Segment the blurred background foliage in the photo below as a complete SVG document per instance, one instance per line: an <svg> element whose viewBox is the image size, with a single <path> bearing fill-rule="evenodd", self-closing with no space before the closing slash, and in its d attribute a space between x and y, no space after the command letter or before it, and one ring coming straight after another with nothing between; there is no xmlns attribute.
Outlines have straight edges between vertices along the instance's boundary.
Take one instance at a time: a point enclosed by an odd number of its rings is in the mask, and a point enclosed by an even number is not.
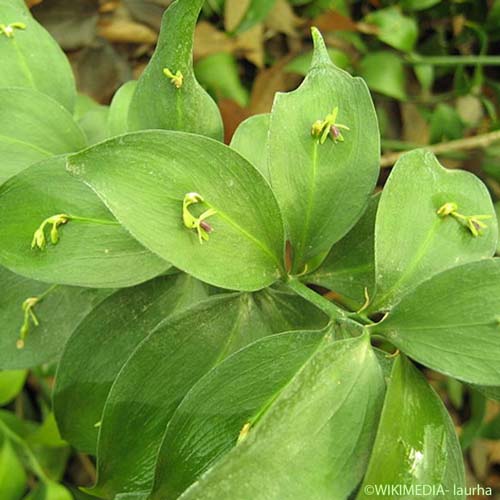
<svg viewBox="0 0 500 500"><path fill-rule="evenodd" d="M292 90L300 84L311 60L310 26L317 26L324 34L332 58L338 66L365 79L372 93L379 119L382 138L382 167L392 167L398 152L430 144L448 167L468 169L483 179L493 195L500 216L500 180L500 0L207 0L196 30L194 58L197 77L218 103L225 121L227 143L240 122L251 115L270 111L275 92ZM162 13L171 0L26 0L36 18L52 33L71 59L80 93L76 115L93 142L105 137L110 101L120 85L141 75L156 45ZM91 485L96 476L92 459L73 450L60 439L51 412L50 394L56 367L44 365L33 371L0 371L0 499L60 500L93 498L78 490L75 485ZM428 376L452 413L466 458L468 483L493 487L500 499L500 406L477 391L430 371ZM380 186L384 183L389 168L381 169Z"/></svg>

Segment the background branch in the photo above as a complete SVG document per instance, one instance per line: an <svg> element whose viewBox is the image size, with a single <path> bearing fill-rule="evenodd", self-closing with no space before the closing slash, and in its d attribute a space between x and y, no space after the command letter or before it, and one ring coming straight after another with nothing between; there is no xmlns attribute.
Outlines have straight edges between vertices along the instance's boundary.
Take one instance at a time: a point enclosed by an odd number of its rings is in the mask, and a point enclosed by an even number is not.
<svg viewBox="0 0 500 500"><path fill-rule="evenodd" d="M500 130L478 135L472 137L446 142L428 146L423 146L423 148L437 155L458 151L464 151L474 149L481 149L486 148L495 142L500 141ZM405 152L404 150L400 152L391 153L381 156L381 165L382 168L393 166L396 162Z"/></svg>

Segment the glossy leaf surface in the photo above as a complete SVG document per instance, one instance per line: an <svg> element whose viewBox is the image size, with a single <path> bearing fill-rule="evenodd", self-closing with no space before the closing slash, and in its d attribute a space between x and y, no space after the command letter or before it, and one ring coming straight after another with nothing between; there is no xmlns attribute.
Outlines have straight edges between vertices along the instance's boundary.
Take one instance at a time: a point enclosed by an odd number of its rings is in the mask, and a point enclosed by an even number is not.
<svg viewBox="0 0 500 500"><path fill-rule="evenodd" d="M112 137L126 133L128 130L128 116L131 103L137 85L137 81L131 80L122 85L119 90L115 94L111 103L108 118L108 127L109 137Z"/></svg>
<svg viewBox="0 0 500 500"><path fill-rule="evenodd" d="M254 166L255 166L266 179L270 179L269 169L267 163L267 148L270 118L270 114L262 114L252 116L241 123L236 130L231 140L230 147L234 149L250 162Z"/></svg>
<svg viewBox="0 0 500 500"><path fill-rule="evenodd" d="M0 167L0 185L31 164L56 155L75 152L87 146L86 139L82 131L77 125L68 111L60 104L44 94L28 88L12 88L8 89L0 88L0 153L2 160Z"/></svg>
<svg viewBox="0 0 500 500"><path fill-rule="evenodd" d="M381 333L404 353L425 365L436 370L469 383L500 386L500 326L499 322L500 300L500 259L488 259L453 268L443 272L424 282L406 296L374 330Z"/></svg>
<svg viewBox="0 0 500 500"><path fill-rule="evenodd" d="M14 29L11 38L0 33L0 59L2 63L2 76L0 80L0 88L13 87L25 87L36 90L49 96L59 102L72 113L76 96L75 83L70 65L64 53L47 31L35 20L22 0L0 0L0 18L2 24L21 23L25 24L25 29Z"/></svg>
<svg viewBox="0 0 500 500"><path fill-rule="evenodd" d="M29 278L51 283L108 288L133 285L154 277L168 268L169 264L147 250L131 237L125 229L120 226L92 190L68 174L65 169L65 158L58 157L33 165L5 183L0 188L0 263L12 270ZM47 245L43 250L31 247L34 233L44 220L57 214L64 214L93 220L71 220L59 227L59 242L54 246L49 238L50 225L46 230Z"/></svg>
<svg viewBox="0 0 500 500"><path fill-rule="evenodd" d="M371 455L369 467L357 498L359 500L375 497L385 500L392 500L394 495L390 490L385 492L381 488L393 485L412 488L417 491L419 486L428 488L424 494L426 499L443 498L448 500L465 499L464 495L454 494L454 487L463 488L465 484L463 459L453 424L442 402L423 377L411 363L400 355L394 364L374 447ZM378 495L375 488L380 488Z"/></svg>
<svg viewBox="0 0 500 500"><path fill-rule="evenodd" d="M403 155L393 170L382 194L377 214L375 240L377 293L371 310L390 308L406 293L419 283L437 273L453 266L492 256L495 250L498 236L498 230L491 199L487 189L481 181L469 172L448 170L441 166L433 154L420 149ZM458 212L466 216L485 215L491 218L483 221L487 226L480 236L475 237L464 223L450 215L442 217L436 213L445 203L457 203Z"/></svg>
<svg viewBox="0 0 500 500"><path fill-rule="evenodd" d="M98 429L95 425L101 420L102 411L109 391L114 380L130 355L142 340L162 321L175 312L183 309L207 297L208 293L205 286L200 282L186 275L180 274L166 277L161 277L136 287L118 291L94 309L79 326L69 340L59 364L54 391L54 408L59 428L63 437L79 450L94 454L97 439Z"/></svg>
<svg viewBox="0 0 500 500"><path fill-rule="evenodd" d="M270 400L267 410L235 448L228 453L179 498L185 500L251 498L256 500L274 498L312 498L317 499L346 498L362 477L375 433L375 428L384 393L384 384L382 372L366 336L360 338L329 343L306 361L293 378L275 398ZM235 355L240 356L256 345ZM251 381L252 376L249 372L247 380ZM244 400L243 394L237 400Z"/></svg>
<svg viewBox="0 0 500 500"><path fill-rule="evenodd" d="M113 494L150 488L158 449L167 424L179 403L196 380L219 361L255 340L291 328L324 328L328 320L323 314L297 297L284 292L267 290L253 294L224 294L194 306L180 315L175 315L159 325L137 348L124 365L109 394L104 411L98 447L99 475L98 490ZM124 433L124 424L130 429L136 426L142 429L141 433ZM123 406L128 404L134 409L123 414ZM156 380L169 380L166 384L159 387Z"/></svg>
<svg viewBox="0 0 500 500"><path fill-rule="evenodd" d="M334 246L322 264L317 270L303 278L305 282L322 286L338 293L355 303L357 308L361 307L365 301L365 288L369 297L373 296L375 281L374 243L375 220L380 196L375 196L371 200L363 216L350 232Z"/></svg>
<svg viewBox="0 0 500 500"><path fill-rule="evenodd" d="M3 369L0 373L0 406L3 406L11 402L21 391L26 380L27 374L27 370L9 370L5 371Z"/></svg>
<svg viewBox="0 0 500 500"><path fill-rule="evenodd" d="M379 137L377 119L367 87L361 79L352 77L332 64L318 30L313 30L315 53L311 69L302 85L294 92L276 94L270 121L268 165L270 169L271 183L283 213L287 235L293 249L293 269L296 274L302 272L307 262L321 253L329 251L332 245L346 234L361 216L375 185L379 167ZM329 136L322 145L312 134L312 128L316 121L325 119L337 106L338 110L337 123L347 126L350 130L342 130L345 142L336 142Z"/></svg>
<svg viewBox="0 0 500 500"><path fill-rule="evenodd" d="M194 75L192 57L194 30L204 0L175 0L164 14L160 36L155 52L146 69L139 80L131 103L128 120L130 130L153 129L176 130L195 133L222 140L223 134L222 120L216 104L197 81ZM182 75L182 81L179 88L163 73L166 68L174 75L179 71Z"/></svg>
<svg viewBox="0 0 500 500"><path fill-rule="evenodd" d="M225 288L251 291L266 287L278 279L282 265L284 241L281 217L277 203L267 182L246 160L228 147L211 139L184 133L167 131L148 131L126 135L99 145L69 158L68 171L91 186L126 229L142 244L180 269L203 281ZM207 220L213 230L207 237L209 241L200 241L195 229L187 228L183 222L183 201L188 194L195 192L205 200L189 208L196 217L210 208L217 212Z"/></svg>
<svg viewBox="0 0 500 500"><path fill-rule="evenodd" d="M19 338L24 316L22 305L25 300L30 297L39 297L51 289L51 285L24 278L9 271L5 267L0 267L0 287L3 291L0 295L0 323L1 327L0 344L0 369L17 369L33 367L46 362L57 360L63 349L68 338L82 319L98 304L112 292L108 290L94 290L90 289L64 286L58 286L51 291L32 309L40 323L38 327L32 324L23 349L18 349L15 344Z"/></svg>

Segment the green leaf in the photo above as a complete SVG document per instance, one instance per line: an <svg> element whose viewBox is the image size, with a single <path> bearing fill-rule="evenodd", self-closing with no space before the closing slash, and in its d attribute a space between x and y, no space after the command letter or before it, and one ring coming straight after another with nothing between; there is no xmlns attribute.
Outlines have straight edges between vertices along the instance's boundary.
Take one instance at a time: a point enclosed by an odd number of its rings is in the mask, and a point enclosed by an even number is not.
<svg viewBox="0 0 500 500"><path fill-rule="evenodd" d="M442 2L442 0L401 0L401 6L405 9L416 11L427 9Z"/></svg>
<svg viewBox="0 0 500 500"><path fill-rule="evenodd" d="M78 124L85 133L88 145L99 143L109 137L108 122L110 110L109 106L98 106L87 112L79 119Z"/></svg>
<svg viewBox="0 0 500 500"><path fill-rule="evenodd" d="M278 279L282 270L284 240L280 212L270 187L262 176L242 157L225 145L208 138L173 131L148 131L121 136L68 158L68 170L93 188L117 218L139 242L180 269L203 281L225 288L252 291L266 287ZM183 223L183 199L191 192L199 194L205 201L189 208L195 216L210 208L218 211L208 219L213 229L207 240L201 244L195 230L187 228Z"/></svg>
<svg viewBox="0 0 500 500"><path fill-rule="evenodd" d="M137 85L137 81L131 80L122 85L119 90L115 94L111 103L108 118L108 126L109 136L112 137L126 133L128 130L128 116L131 103Z"/></svg>
<svg viewBox="0 0 500 500"><path fill-rule="evenodd" d="M57 360L64 347L67 339L82 319L98 304L110 294L112 290L95 290L83 288L60 286L54 288L47 284L27 279L11 272L0 266L0 282L3 292L0 296L0 323L2 327L2 335L0 335L0 369L20 369L27 368L51 361ZM17 349L16 343L20 337L20 332L24 316L22 306L27 297L43 297L40 302L34 306L33 311L39 322L38 328L31 321L29 333L23 349Z"/></svg>
<svg viewBox="0 0 500 500"><path fill-rule="evenodd" d="M430 122L430 143L443 142L449 140L453 140L463 138L465 127L459 114L453 107L443 103L439 103L432 114Z"/></svg>
<svg viewBox="0 0 500 500"><path fill-rule="evenodd" d="M368 207L360 220L348 234L334 246L320 267L311 274L304 276L303 280L307 283L319 285L340 294L355 304L355 308L359 309L366 301L365 290L370 298L373 294L375 282L374 242L375 220L380 196L373 196L370 201Z"/></svg>
<svg viewBox="0 0 500 500"><path fill-rule="evenodd" d="M498 203L495 203L495 211L497 215L497 221L499 228L500 226L500 202L496 202ZM497 248L497 254L500 255L500 238L498 239Z"/></svg>
<svg viewBox="0 0 500 500"><path fill-rule="evenodd" d="M27 370L12 370L10 371L0 371L0 406L6 405L20 393L24 385L27 375ZM2 269L0 267L0 274L2 273ZM1 310L1 301L0 303L0 312ZM5 328L5 324L2 323L4 328Z"/></svg>
<svg viewBox="0 0 500 500"><path fill-rule="evenodd" d="M260 114L249 117L241 123L236 130L231 140L230 147L238 152L252 164L268 181L270 177L267 161L267 143L269 130L270 114Z"/></svg>
<svg viewBox="0 0 500 500"><path fill-rule="evenodd" d="M75 107L73 114L75 120L80 120L87 112L99 109L102 106L92 98L86 95L87 94L78 93L76 97Z"/></svg>
<svg viewBox="0 0 500 500"><path fill-rule="evenodd" d="M40 448L37 450L32 449L25 440L32 433L40 426L30 421L18 419L12 412L0 411L0 441L3 436L10 443L13 450L26 469L33 473L41 481L45 483L50 481L50 464L46 462L47 456L48 448ZM67 449L56 448L58 449L53 449L54 453L52 458L57 460L57 455L61 455L61 451L66 454L65 461L67 458Z"/></svg>
<svg viewBox="0 0 500 500"><path fill-rule="evenodd" d="M177 130L205 135L219 140L223 139L223 127L220 113L215 103L197 81L194 75L192 57L194 30L204 0L176 0L164 14L158 45L151 60L138 82L130 107L128 119L129 123L129 130L154 129ZM166 68L174 74L180 71L183 77L182 87L177 88L163 72Z"/></svg>
<svg viewBox="0 0 500 500"><path fill-rule="evenodd" d="M213 464L235 446L241 429L248 423L254 424L280 394L301 368L320 347L325 337L325 331L298 331L266 337L235 353L205 375L190 391L175 412L167 428L159 454L152 498L176 498Z"/></svg>
<svg viewBox="0 0 500 500"><path fill-rule="evenodd" d="M488 190L478 178L468 172L448 170L442 167L432 153L417 149L401 157L394 168L382 194L377 215L375 237L377 294L370 310L389 309L406 293L424 280L450 267L493 256L497 242L498 230L495 218L483 221L487 226L479 237L475 237L464 223L451 215L441 217L436 213L444 204L452 202L458 205L458 212L467 216L480 214L494 216L494 210Z"/></svg>
<svg viewBox="0 0 500 500"><path fill-rule="evenodd" d="M250 0L250 4L242 20L234 32L237 33L241 33L251 28L257 24L265 19L274 6L276 0Z"/></svg>
<svg viewBox="0 0 500 500"><path fill-rule="evenodd" d="M53 396L55 414L62 436L75 447L84 452L95 454L98 430L95 425L101 420L102 411L111 386L118 373L130 355L143 339L159 324L166 318L207 297L207 290L202 283L184 274L161 277L136 287L118 291L93 310L81 323L69 340L67 344L59 364Z"/></svg>
<svg viewBox="0 0 500 500"><path fill-rule="evenodd" d="M476 438L480 435L482 428L484 419L486 415L487 402L485 397L480 391L469 389L469 394L468 409L469 417L464 424L463 422L460 437L460 443L463 453L467 450Z"/></svg>
<svg viewBox="0 0 500 500"><path fill-rule="evenodd" d="M313 30L315 54L311 70L302 85L294 92L276 95L270 122L268 162L273 190L281 207L293 253L293 273L301 273L308 262L319 254L329 251L332 245L346 234L362 215L377 178L379 167L379 136L376 115L368 90L362 80L351 76L333 65L329 58L322 38L317 30ZM343 131L346 141L336 143L329 137L323 145L310 132L316 120L323 120L338 106L338 123L347 125L351 130Z"/></svg>
<svg viewBox="0 0 500 500"><path fill-rule="evenodd" d="M175 498L236 445L240 432L246 424L250 426L250 433L262 417L282 396L294 379L302 376L300 372L324 345L325 331L301 331L286 333L265 338L236 353L212 370L195 385L177 409L168 426L159 455L152 499ZM356 483L357 469L345 481L352 486ZM240 497L255 498L254 494ZM357 443L361 448L364 443Z"/></svg>
<svg viewBox="0 0 500 500"><path fill-rule="evenodd" d="M500 202L497 202L495 205L495 210L497 218L497 222L500 226ZM500 237L498 240L496 252L499 256L500 254Z"/></svg>
<svg viewBox="0 0 500 500"><path fill-rule="evenodd" d="M67 446L67 442L61 438L53 413L49 413L41 425L27 437L26 441L31 446L41 445L53 448L58 448Z"/></svg>
<svg viewBox="0 0 500 500"><path fill-rule="evenodd" d="M405 87L406 85L406 78L404 66L402 59L395 53L387 51L380 51L378 52L369 52L361 61L359 71L360 75L365 79L370 89L390 97L403 101L407 99Z"/></svg>
<svg viewBox="0 0 500 500"><path fill-rule="evenodd" d="M285 66L285 71L292 73L296 73L300 75L306 76L312 63L313 57L313 51L309 51L294 58ZM347 54L342 50L334 48L327 48L328 54L334 65L342 69L347 69L350 65L350 60Z"/></svg>
<svg viewBox="0 0 500 500"><path fill-rule="evenodd" d="M48 32L33 18L25 4L22 0L0 0L0 19L3 24L20 23L25 24L25 29L15 29L11 38L0 32L0 59L2 63L2 76L0 80L0 87L25 87L39 91L51 97L60 103L72 113L76 96L75 82L72 71L66 56Z"/></svg>
<svg viewBox="0 0 500 500"><path fill-rule="evenodd" d="M43 483L42 483L25 498L25 500L73 500L73 496L67 488L62 485L52 481L48 481Z"/></svg>
<svg viewBox="0 0 500 500"><path fill-rule="evenodd" d="M496 440L500 440L500 414L497 414L495 418L486 423L481 430L481 437L485 439Z"/></svg>
<svg viewBox="0 0 500 500"><path fill-rule="evenodd" d="M431 92L435 79L435 67L431 65L427 64L416 64L413 68L415 75L421 86L423 92L428 94Z"/></svg>
<svg viewBox="0 0 500 500"><path fill-rule="evenodd" d="M486 259L447 270L420 284L416 289L409 293L393 308L388 317L374 328L403 352L426 366L463 381L475 384L500 386L500 370L498 360L500 356L499 314L500 308L500 259Z"/></svg>
<svg viewBox="0 0 500 500"><path fill-rule="evenodd" d="M104 408L98 443L98 482L92 493L109 497L117 494L131 491L138 492L148 490L151 485L154 464L164 430L174 410L194 383L223 357L234 334L239 335L238 328L241 310L239 294L224 294L201 303L181 314L172 316L145 337L128 359L112 386Z"/></svg>
<svg viewBox="0 0 500 500"><path fill-rule="evenodd" d="M32 164L55 155L74 152L84 148L87 144L85 136L66 109L51 98L34 90L27 88L0 88L1 111L0 116L0 154L2 158L2 163L0 167L0 184ZM2 44L2 38L0 38L0 48Z"/></svg>
<svg viewBox="0 0 500 500"><path fill-rule="evenodd" d="M165 271L170 265L149 252L130 236L126 230L120 226L92 190L65 172L65 157L58 157L31 166L1 186L0 193L0 263L13 271L29 278L52 283L107 288L133 285L151 278ZM57 214L63 214L92 220L70 220L59 228L59 242L55 245L50 242L49 233L50 227L46 229L47 246L43 250L31 247L34 233L44 220Z"/></svg>
<svg viewBox="0 0 500 500"><path fill-rule="evenodd" d="M359 338L335 342L326 342L326 346L310 356L277 395L269 394L268 404L262 406L264 413L234 448L222 458L181 496L182 500L251 498L256 500L274 498L312 498L316 499L347 498L363 476L374 435L384 392L383 375L370 345L368 335ZM234 395L241 420L247 415L239 408L247 397L251 405L253 395L259 396L260 383L253 376L251 367L248 374L242 373L239 379L243 387L250 385L248 395L238 395L240 389L230 382L228 388ZM261 362L255 350L259 347L255 344L233 358L253 355L253 364ZM259 354L269 363L267 348ZM238 432L234 433L234 423L233 428L233 444L238 438ZM289 356L297 355L293 349ZM250 406L250 418L254 415ZM191 419L186 415L188 426ZM292 363L301 364L292 358Z"/></svg>
<svg viewBox="0 0 500 500"><path fill-rule="evenodd" d="M401 355L394 363L390 384L387 391L381 418L367 473L356 500L361 500L376 497L385 500L392 500L396 495L389 489L384 492L383 488L405 487L414 492L421 491L426 499L442 498L447 500L465 499L464 494L454 493L456 488L465 488L464 468L462 455L452 421L442 402L423 377L414 366Z"/></svg>
<svg viewBox="0 0 500 500"><path fill-rule="evenodd" d="M381 41L399 50L406 52L410 52L413 50L418 37L418 25L414 18L404 16L399 6L392 6L390 7L376 10L365 16L364 21L368 23L373 24L378 27L377 37ZM384 67L383 71L387 70Z"/></svg>
<svg viewBox="0 0 500 500"><path fill-rule="evenodd" d="M27 476L22 465L13 448L9 440L2 434L0 429L0 497L3 500L20 500L25 492L27 480Z"/></svg>
<svg viewBox="0 0 500 500"><path fill-rule="evenodd" d="M226 98L232 100L242 107L248 106L249 92L242 84L240 78L238 65L236 59L231 53L221 52L220 53L212 54L198 61L194 67L195 74L201 85L217 98Z"/></svg>

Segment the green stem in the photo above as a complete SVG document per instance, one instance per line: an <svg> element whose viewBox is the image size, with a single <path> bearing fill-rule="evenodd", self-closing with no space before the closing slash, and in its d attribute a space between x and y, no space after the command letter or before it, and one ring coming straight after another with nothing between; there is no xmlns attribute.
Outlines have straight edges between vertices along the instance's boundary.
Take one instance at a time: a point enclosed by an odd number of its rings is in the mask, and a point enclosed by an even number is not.
<svg viewBox="0 0 500 500"><path fill-rule="evenodd" d="M0 430L11 442L18 449L15 451L21 452L22 455L27 459L29 467L32 471L42 482L46 483L50 482L50 480L39 463L37 458L23 439L14 432L5 424L0 420Z"/></svg>
<svg viewBox="0 0 500 500"><path fill-rule="evenodd" d="M342 309L321 295L315 292L303 283L295 278L290 278L287 284L293 290L304 299L316 306L332 319L347 319L348 315L346 311Z"/></svg>
<svg viewBox="0 0 500 500"><path fill-rule="evenodd" d="M500 56L484 55L472 55L466 56L459 55L453 56L428 56L412 55L407 58L406 63L413 65L423 65L446 66L474 66L478 65L491 66L500 66Z"/></svg>
<svg viewBox="0 0 500 500"><path fill-rule="evenodd" d="M353 313L348 314L349 318L363 325L371 325L374 323L369 318L361 314L355 312Z"/></svg>

